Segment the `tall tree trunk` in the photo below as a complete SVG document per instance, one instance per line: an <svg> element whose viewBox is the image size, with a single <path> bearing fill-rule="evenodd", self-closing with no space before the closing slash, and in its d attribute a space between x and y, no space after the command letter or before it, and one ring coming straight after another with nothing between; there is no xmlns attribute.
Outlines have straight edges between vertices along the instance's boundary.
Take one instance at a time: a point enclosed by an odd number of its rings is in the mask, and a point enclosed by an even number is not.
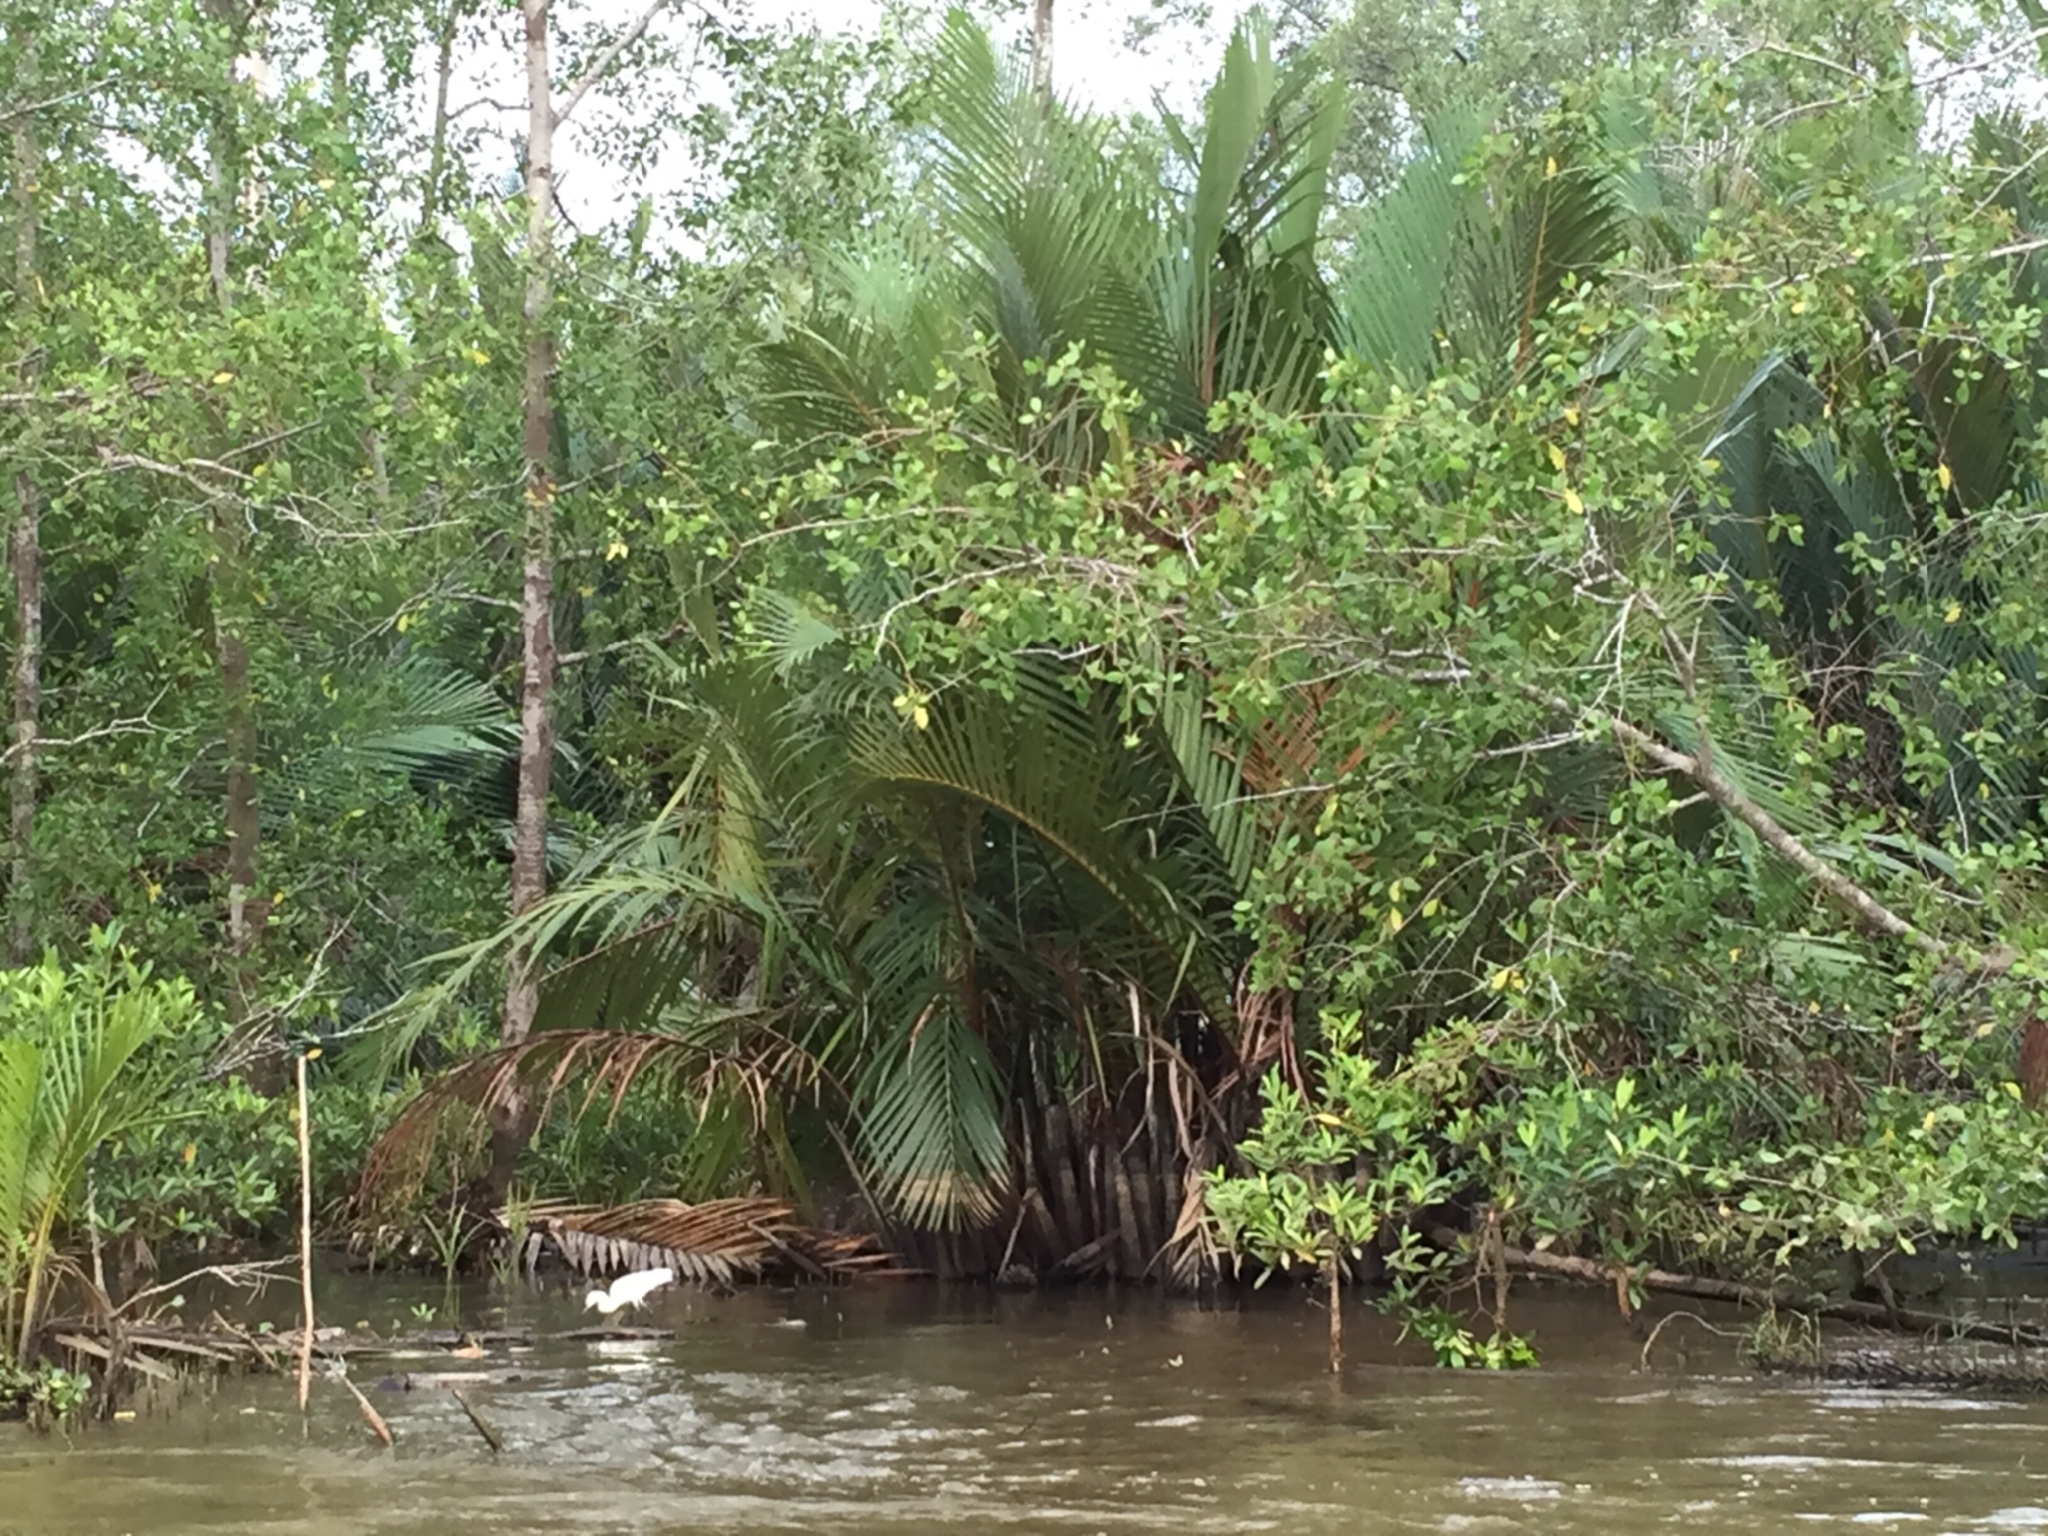
<svg viewBox="0 0 2048 1536"><path fill-rule="evenodd" d="M25 463L15 472L16 515L8 545L15 590L16 644L13 673L13 754L9 791L9 919L6 951L9 964L23 965L33 957L33 843L38 800L38 759L41 684L42 606L40 531L41 495L32 471ZM25 110L14 118L11 137L16 225L14 273L15 308L24 335L34 347L34 322L40 299L37 267L39 150L32 113ZM33 32L19 43L21 96L26 103L36 87L37 45ZM30 382L40 369L29 365Z"/></svg>
<svg viewBox="0 0 2048 1536"><path fill-rule="evenodd" d="M213 514L214 557L209 574L216 656L222 688L225 749L225 825L227 845L229 984L226 1008L231 1026L247 1022L258 983L255 954L265 926L269 903L257 895L260 818L257 718L247 634L251 610L247 581L248 539L242 508L230 506ZM209 142L208 201L205 242L212 296L224 319L232 308L231 253L239 145L237 91L243 88L231 74ZM235 33L238 51L249 29L249 12L234 0L209 0L209 14ZM282 1063L265 1054L254 1080L268 1092L283 1087Z"/></svg>
<svg viewBox="0 0 2048 1536"><path fill-rule="evenodd" d="M1054 0L1035 0L1031 38L1030 59L1033 89L1041 99L1049 98L1051 93Z"/></svg>
<svg viewBox="0 0 2048 1536"><path fill-rule="evenodd" d="M521 719L517 800L511 875L511 912L516 919L545 897L549 791L553 741L550 702L556 664L552 625L555 486L551 472L553 421L550 392L555 355L551 328L553 207L552 156L555 121L549 62L549 0L522 0L529 96L529 127L526 150L527 229L523 393L524 573L521 607L522 654ZM501 1037L504 1044L517 1044L530 1033L538 1007L536 956L522 943L511 954ZM503 1196L530 1130L530 1110L524 1098L515 1098L501 1113L493 1131L491 1193Z"/></svg>

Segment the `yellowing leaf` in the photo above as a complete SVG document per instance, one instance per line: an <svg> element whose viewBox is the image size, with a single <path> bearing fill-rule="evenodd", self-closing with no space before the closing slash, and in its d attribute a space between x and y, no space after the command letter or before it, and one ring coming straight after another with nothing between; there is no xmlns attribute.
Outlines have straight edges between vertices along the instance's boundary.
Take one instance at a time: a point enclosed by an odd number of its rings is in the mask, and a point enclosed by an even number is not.
<svg viewBox="0 0 2048 1536"><path fill-rule="evenodd" d="M605 557L608 562L624 558L629 554L629 547L622 539L614 538L607 547Z"/></svg>
<svg viewBox="0 0 2048 1536"><path fill-rule="evenodd" d="M1547 157L1545 174L1547 178L1555 177L1558 173L1558 163L1554 156Z"/></svg>
<svg viewBox="0 0 2048 1536"><path fill-rule="evenodd" d="M1405 920L1404 915L1398 907L1390 908L1386 921L1386 926L1390 932L1397 932L1404 926Z"/></svg>
<svg viewBox="0 0 2048 1536"><path fill-rule="evenodd" d="M212 383L216 385L224 385L231 382L235 376L231 371L222 370L212 376Z"/></svg>
<svg viewBox="0 0 2048 1536"><path fill-rule="evenodd" d="M323 191L331 190L335 184L333 177L322 177L316 181L316 189Z"/></svg>
<svg viewBox="0 0 2048 1536"><path fill-rule="evenodd" d="M1554 468L1559 471L1563 471L1566 466L1566 456L1560 447L1556 443L1552 442L1546 445L1548 456Z"/></svg>
<svg viewBox="0 0 2048 1536"><path fill-rule="evenodd" d="M1566 487L1563 492L1563 500L1569 511L1574 515L1582 515L1584 511L1584 504L1578 493L1572 487Z"/></svg>
<svg viewBox="0 0 2048 1536"><path fill-rule="evenodd" d="M929 723L929 713L927 707L921 702L913 706L912 717L917 729L921 731L928 729Z"/></svg>
<svg viewBox="0 0 2048 1536"><path fill-rule="evenodd" d="M1937 1116L1935 1111L1930 1110L1925 1113L1922 1124L1923 1132L1931 1132L1936 1122Z"/></svg>
<svg viewBox="0 0 2048 1536"><path fill-rule="evenodd" d="M470 348L467 354L473 364L479 367L488 365L491 359L489 354L477 348Z"/></svg>
<svg viewBox="0 0 2048 1536"><path fill-rule="evenodd" d="M1440 909L1440 902L1435 898L1429 898L1423 904L1421 910L1425 918L1434 918Z"/></svg>
<svg viewBox="0 0 2048 1536"><path fill-rule="evenodd" d="M413 622L413 615L409 613L402 613L396 619L395 628L400 633L407 633Z"/></svg>
<svg viewBox="0 0 2048 1536"><path fill-rule="evenodd" d="M1580 412L1576 406L1568 406L1563 412L1563 417L1568 425L1576 428L1580 420Z"/></svg>
<svg viewBox="0 0 2048 1536"><path fill-rule="evenodd" d="M1962 616L1962 606L1959 601L1952 601L1946 610L1944 616L1944 623L1949 624L1956 624Z"/></svg>
<svg viewBox="0 0 2048 1536"><path fill-rule="evenodd" d="M196 1144L188 1142L181 1151L181 1160L188 1166L196 1160L197 1150Z"/></svg>
<svg viewBox="0 0 2048 1536"><path fill-rule="evenodd" d="M1953 473L1945 461L1939 463L1937 469L1937 479L1943 491L1948 491L1953 486Z"/></svg>

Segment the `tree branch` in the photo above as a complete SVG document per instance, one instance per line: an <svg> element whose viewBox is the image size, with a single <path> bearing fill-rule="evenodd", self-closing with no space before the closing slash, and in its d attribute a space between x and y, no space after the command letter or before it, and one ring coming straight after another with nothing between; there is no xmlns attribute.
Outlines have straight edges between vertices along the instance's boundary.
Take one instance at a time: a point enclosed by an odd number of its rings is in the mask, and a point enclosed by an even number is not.
<svg viewBox="0 0 2048 1536"><path fill-rule="evenodd" d="M59 739L38 736L28 741L19 741L0 754L0 765L9 762L26 749L36 751L68 749L101 739L120 735L149 733L159 729L149 716L168 692L167 688L160 692L142 714L136 717L120 718L72 737Z"/></svg>
<svg viewBox="0 0 2048 1536"><path fill-rule="evenodd" d="M1633 748L1662 767L1690 778L1712 801L1749 829L1873 932L1905 942L1940 959L1956 958L1955 949L1896 913L1807 846L1714 765L1710 748L1691 755L1677 750L1618 715L1599 710L1597 717L1601 726L1619 742ZM1583 715L1568 699L1531 689L1531 696L1564 713Z"/></svg>
<svg viewBox="0 0 2048 1536"><path fill-rule="evenodd" d="M608 47L599 56L569 89L553 115L553 121L558 127L566 122L584 95L608 73L619 57L642 37L656 15L673 4L675 0L655 0L635 22Z"/></svg>

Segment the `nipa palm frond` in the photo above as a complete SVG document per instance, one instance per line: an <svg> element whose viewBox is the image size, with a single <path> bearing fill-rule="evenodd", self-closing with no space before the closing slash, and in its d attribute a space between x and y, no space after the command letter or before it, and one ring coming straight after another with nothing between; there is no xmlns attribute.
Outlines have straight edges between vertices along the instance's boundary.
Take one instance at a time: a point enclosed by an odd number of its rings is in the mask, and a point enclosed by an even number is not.
<svg viewBox="0 0 2048 1536"><path fill-rule="evenodd" d="M913 1224L938 1229L982 1224L992 1217L1009 1182L1009 1148L1002 1122L1000 1080L985 1044L943 998L934 998L911 1023L894 1053L880 1057L864 1082L861 1145L879 1198Z"/></svg>

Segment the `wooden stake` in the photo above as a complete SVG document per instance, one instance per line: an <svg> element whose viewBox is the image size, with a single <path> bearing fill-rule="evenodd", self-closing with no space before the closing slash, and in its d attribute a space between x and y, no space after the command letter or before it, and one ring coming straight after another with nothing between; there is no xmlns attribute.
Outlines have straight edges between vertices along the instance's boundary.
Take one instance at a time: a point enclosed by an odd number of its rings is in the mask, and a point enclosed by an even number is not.
<svg viewBox="0 0 2048 1536"><path fill-rule="evenodd" d="M1329 1321L1329 1363L1332 1374L1342 1374L1342 1330L1343 1326L1340 1282L1341 1268L1333 1234L1331 1240L1332 1246L1324 1255L1323 1263L1328 1295Z"/></svg>
<svg viewBox="0 0 2048 1536"><path fill-rule="evenodd" d="M312 1272L311 1221L310 1136L306 1054L302 1051L296 1059L297 1121L301 1184L300 1219L300 1263L302 1294L302 1322L297 1381L298 1401L302 1414L306 1411L309 1397L312 1351L315 1327L315 1313Z"/></svg>

